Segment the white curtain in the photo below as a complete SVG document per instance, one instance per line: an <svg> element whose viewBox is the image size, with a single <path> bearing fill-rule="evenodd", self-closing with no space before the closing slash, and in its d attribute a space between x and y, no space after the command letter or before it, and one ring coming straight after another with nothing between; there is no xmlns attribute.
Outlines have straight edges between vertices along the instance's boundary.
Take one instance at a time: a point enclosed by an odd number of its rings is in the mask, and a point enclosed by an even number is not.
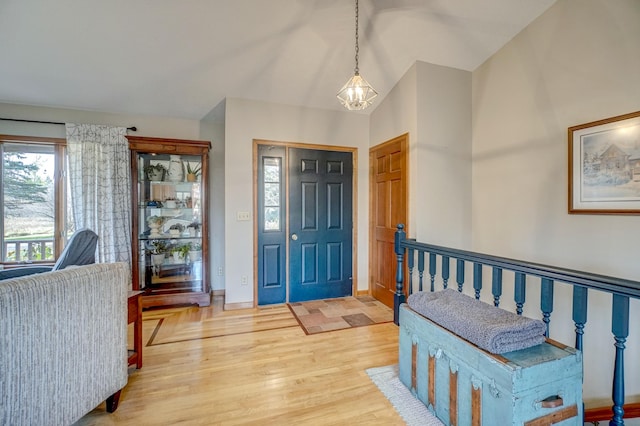
<svg viewBox="0 0 640 426"><path fill-rule="evenodd" d="M97 255L97 261L102 263L122 261L131 263L131 197L130 156L126 136L126 128L101 125L67 123L66 127L69 168L68 166L72 213L76 229L89 228L93 230L99 235Z"/></svg>

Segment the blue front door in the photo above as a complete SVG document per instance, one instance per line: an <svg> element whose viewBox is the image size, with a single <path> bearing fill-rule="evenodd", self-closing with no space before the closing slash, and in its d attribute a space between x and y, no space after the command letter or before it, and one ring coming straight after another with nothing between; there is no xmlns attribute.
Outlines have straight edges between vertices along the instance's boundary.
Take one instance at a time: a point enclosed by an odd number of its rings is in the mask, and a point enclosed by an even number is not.
<svg viewBox="0 0 640 426"><path fill-rule="evenodd" d="M289 301L294 302L347 296L352 294L352 234L353 230L352 217L352 184L353 166L352 153L331 151L291 148L288 155L289 171Z"/></svg>
<svg viewBox="0 0 640 426"><path fill-rule="evenodd" d="M286 257L287 249L285 179L285 146L258 145L257 152L257 169L258 175L257 190L257 199L258 207L257 211L258 263L257 279L258 291L258 305L264 305L282 303L286 302Z"/></svg>

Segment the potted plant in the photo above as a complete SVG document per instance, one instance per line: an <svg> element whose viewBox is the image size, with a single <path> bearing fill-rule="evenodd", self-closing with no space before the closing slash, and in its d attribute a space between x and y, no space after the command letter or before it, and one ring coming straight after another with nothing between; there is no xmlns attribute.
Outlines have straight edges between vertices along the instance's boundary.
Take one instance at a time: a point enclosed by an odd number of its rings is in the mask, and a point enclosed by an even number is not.
<svg viewBox="0 0 640 426"><path fill-rule="evenodd" d="M171 246L170 252L172 255L175 263L179 263L184 261L190 248L189 244L180 244L172 247Z"/></svg>
<svg viewBox="0 0 640 426"><path fill-rule="evenodd" d="M175 223L169 227L169 234L172 236L179 236L184 230L184 225L183 225L179 223Z"/></svg>
<svg viewBox="0 0 640 426"><path fill-rule="evenodd" d="M153 266L157 267L163 263L165 258L166 253L168 249L168 245L166 241L162 240L153 240L146 243L145 253L151 256L151 262Z"/></svg>
<svg viewBox="0 0 640 426"><path fill-rule="evenodd" d="M196 237L198 232L200 228L200 223L196 222L193 222L188 225L187 224L187 229L191 237Z"/></svg>
<svg viewBox="0 0 640 426"><path fill-rule="evenodd" d="M201 171L201 165L199 164L194 167L191 166L189 162L187 162L187 167L186 165L187 173L186 178L188 182L196 182L199 175Z"/></svg>
<svg viewBox="0 0 640 426"><path fill-rule="evenodd" d="M164 177L167 170L165 166L159 163L154 165L150 164L144 167L143 170L147 179L151 181L160 181L164 180Z"/></svg>
<svg viewBox="0 0 640 426"><path fill-rule="evenodd" d="M190 261L193 262L200 260L202 257L202 245L199 243L193 243L193 242L188 244L188 253Z"/></svg>

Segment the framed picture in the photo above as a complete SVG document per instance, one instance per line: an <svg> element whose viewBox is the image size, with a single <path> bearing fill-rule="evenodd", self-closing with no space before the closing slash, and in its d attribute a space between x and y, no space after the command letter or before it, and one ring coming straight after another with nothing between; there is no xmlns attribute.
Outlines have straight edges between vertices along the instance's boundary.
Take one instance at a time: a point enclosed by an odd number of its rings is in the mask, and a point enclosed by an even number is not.
<svg viewBox="0 0 640 426"><path fill-rule="evenodd" d="M571 127L568 130L569 214L640 214L640 111Z"/></svg>

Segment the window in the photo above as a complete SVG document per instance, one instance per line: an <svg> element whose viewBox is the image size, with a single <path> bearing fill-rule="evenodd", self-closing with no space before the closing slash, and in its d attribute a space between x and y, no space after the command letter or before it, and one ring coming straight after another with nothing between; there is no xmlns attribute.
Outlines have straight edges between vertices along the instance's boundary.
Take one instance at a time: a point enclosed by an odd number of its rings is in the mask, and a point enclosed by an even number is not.
<svg viewBox="0 0 640 426"><path fill-rule="evenodd" d="M63 172L66 159L66 143L65 139L6 136L0 134L0 152L2 159L0 166L2 185L0 199L3 215L0 227L2 264L33 263L53 263L61 251L68 229L66 217L66 186Z"/></svg>
<svg viewBox="0 0 640 426"><path fill-rule="evenodd" d="M268 157L263 157L264 175L264 231L281 231L281 226L280 222L281 212L281 171L280 158Z"/></svg>

